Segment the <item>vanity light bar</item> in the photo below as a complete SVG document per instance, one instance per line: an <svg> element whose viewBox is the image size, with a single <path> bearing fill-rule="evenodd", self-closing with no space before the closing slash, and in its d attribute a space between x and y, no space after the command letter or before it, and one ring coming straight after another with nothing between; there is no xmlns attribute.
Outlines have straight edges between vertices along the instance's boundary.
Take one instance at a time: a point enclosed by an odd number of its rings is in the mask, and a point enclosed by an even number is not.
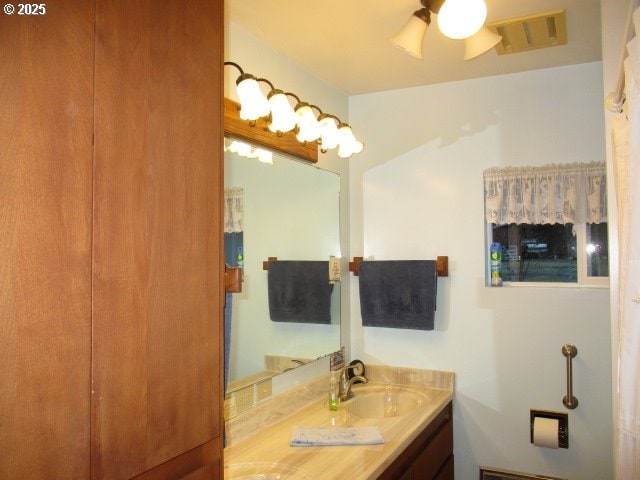
<svg viewBox="0 0 640 480"><path fill-rule="evenodd" d="M318 142L323 153L338 147L338 155L342 158L350 158L353 154L360 153L364 147L361 141L356 138L350 126L334 115L325 113L317 106L303 101L294 93L284 91L275 87L268 79L257 77L244 71L241 66L234 62L226 61L224 66L232 66L239 70L240 74L236 80L236 89L240 104L240 118L254 126L259 119L268 119L268 128L273 132L282 135L288 132L295 132L295 136L298 142L305 144L309 142ZM260 83L266 83L269 87L269 93L265 96L260 87ZM288 98L293 98L297 101L293 107ZM318 112L317 117L314 110Z"/></svg>

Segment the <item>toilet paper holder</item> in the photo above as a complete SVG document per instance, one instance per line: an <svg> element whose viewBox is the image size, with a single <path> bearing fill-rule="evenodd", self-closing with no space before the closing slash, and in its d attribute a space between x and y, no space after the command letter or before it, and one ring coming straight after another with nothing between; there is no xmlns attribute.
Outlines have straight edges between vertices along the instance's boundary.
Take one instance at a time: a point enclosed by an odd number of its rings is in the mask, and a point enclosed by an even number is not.
<svg viewBox="0 0 640 480"><path fill-rule="evenodd" d="M568 419L568 414L560 412L541 410L536 410L532 409L530 412L530 442L534 444L534 421L536 417L552 419L558 420L559 431L558 432L558 448L563 448L568 449L569 440Z"/></svg>

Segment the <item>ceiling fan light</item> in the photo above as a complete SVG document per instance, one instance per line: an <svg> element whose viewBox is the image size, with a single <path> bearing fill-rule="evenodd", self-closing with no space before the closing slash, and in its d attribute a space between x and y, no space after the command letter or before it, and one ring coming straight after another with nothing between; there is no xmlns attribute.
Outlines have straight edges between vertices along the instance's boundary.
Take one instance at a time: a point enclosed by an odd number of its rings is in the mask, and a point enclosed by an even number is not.
<svg viewBox="0 0 640 480"><path fill-rule="evenodd" d="M272 119L269 128L270 131L284 133L292 130L295 128L297 121L297 117L286 96L282 90L273 89L268 96Z"/></svg>
<svg viewBox="0 0 640 480"><path fill-rule="evenodd" d="M256 79L253 75L248 74L244 74L237 78L236 90L240 103L240 118L244 120L254 121L269 114L269 104L266 98L262 92Z"/></svg>
<svg viewBox="0 0 640 480"><path fill-rule="evenodd" d="M469 37L479 30L484 25L487 14L487 8L484 0L446 0L442 6L438 15L438 24L439 28L444 35L453 39L463 39Z"/></svg>
<svg viewBox="0 0 640 480"><path fill-rule="evenodd" d="M473 35L465 39L465 49L464 60L469 60L477 57L485 53L497 45L502 39L503 37L486 27L482 27Z"/></svg>
<svg viewBox="0 0 640 480"><path fill-rule="evenodd" d="M422 60L422 48L424 37L430 21L430 14L426 7L413 13L402 29L395 36L390 39L391 43L403 51L416 58Z"/></svg>

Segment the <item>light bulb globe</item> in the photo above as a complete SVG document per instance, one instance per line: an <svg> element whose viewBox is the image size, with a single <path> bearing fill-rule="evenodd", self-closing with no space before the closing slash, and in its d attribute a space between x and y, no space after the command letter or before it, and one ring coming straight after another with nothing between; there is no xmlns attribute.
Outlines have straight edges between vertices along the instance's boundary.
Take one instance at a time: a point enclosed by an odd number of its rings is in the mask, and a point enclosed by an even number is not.
<svg viewBox="0 0 640 480"><path fill-rule="evenodd" d="M286 96L281 90L273 90L269 95L269 103L271 110L272 120L269 126L269 130L273 132L287 132L294 129L297 121L297 117Z"/></svg>
<svg viewBox="0 0 640 480"><path fill-rule="evenodd" d="M487 8L484 0L446 0L442 6L438 14L438 26L442 33L446 36L453 39L464 39L474 34L484 25L487 15Z"/></svg>
<svg viewBox="0 0 640 480"><path fill-rule="evenodd" d="M236 89L241 106L240 115L241 119L253 121L265 116L269 115L269 104L266 98L262 92L256 79L250 75L246 74L239 78Z"/></svg>
<svg viewBox="0 0 640 480"><path fill-rule="evenodd" d="M325 151L333 149L337 147L339 139L338 138L338 128L336 123L332 117L321 115L319 118L319 122L321 133L320 139L321 143L321 149Z"/></svg>
<svg viewBox="0 0 640 480"><path fill-rule="evenodd" d="M423 42L429 23L429 11L425 9L426 13L421 13L422 10L414 12L404 26L394 37L390 38L390 42L395 46L413 57L422 60L422 48Z"/></svg>
<svg viewBox="0 0 640 480"><path fill-rule="evenodd" d="M306 104L300 104L296 109L298 128L297 140L301 142L311 142L317 140L320 136L321 133L319 124L310 105Z"/></svg>

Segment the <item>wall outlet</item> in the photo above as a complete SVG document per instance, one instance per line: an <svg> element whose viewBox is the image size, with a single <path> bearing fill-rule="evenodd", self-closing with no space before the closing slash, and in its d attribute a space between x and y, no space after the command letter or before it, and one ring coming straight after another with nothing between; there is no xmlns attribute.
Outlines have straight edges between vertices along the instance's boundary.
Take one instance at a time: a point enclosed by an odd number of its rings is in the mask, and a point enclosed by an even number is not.
<svg viewBox="0 0 640 480"><path fill-rule="evenodd" d="M337 371L341 369L345 366L345 359L344 361L345 353L345 348L346 347L342 346L339 351L333 352L330 356L330 371Z"/></svg>
<svg viewBox="0 0 640 480"><path fill-rule="evenodd" d="M339 260L335 256L331 256L329 260L329 279L330 283L335 283L340 281L341 277L341 270Z"/></svg>
<svg viewBox="0 0 640 480"><path fill-rule="evenodd" d="M256 401L258 402L267 398L272 395L272 379L268 379L261 382L256 385Z"/></svg>

